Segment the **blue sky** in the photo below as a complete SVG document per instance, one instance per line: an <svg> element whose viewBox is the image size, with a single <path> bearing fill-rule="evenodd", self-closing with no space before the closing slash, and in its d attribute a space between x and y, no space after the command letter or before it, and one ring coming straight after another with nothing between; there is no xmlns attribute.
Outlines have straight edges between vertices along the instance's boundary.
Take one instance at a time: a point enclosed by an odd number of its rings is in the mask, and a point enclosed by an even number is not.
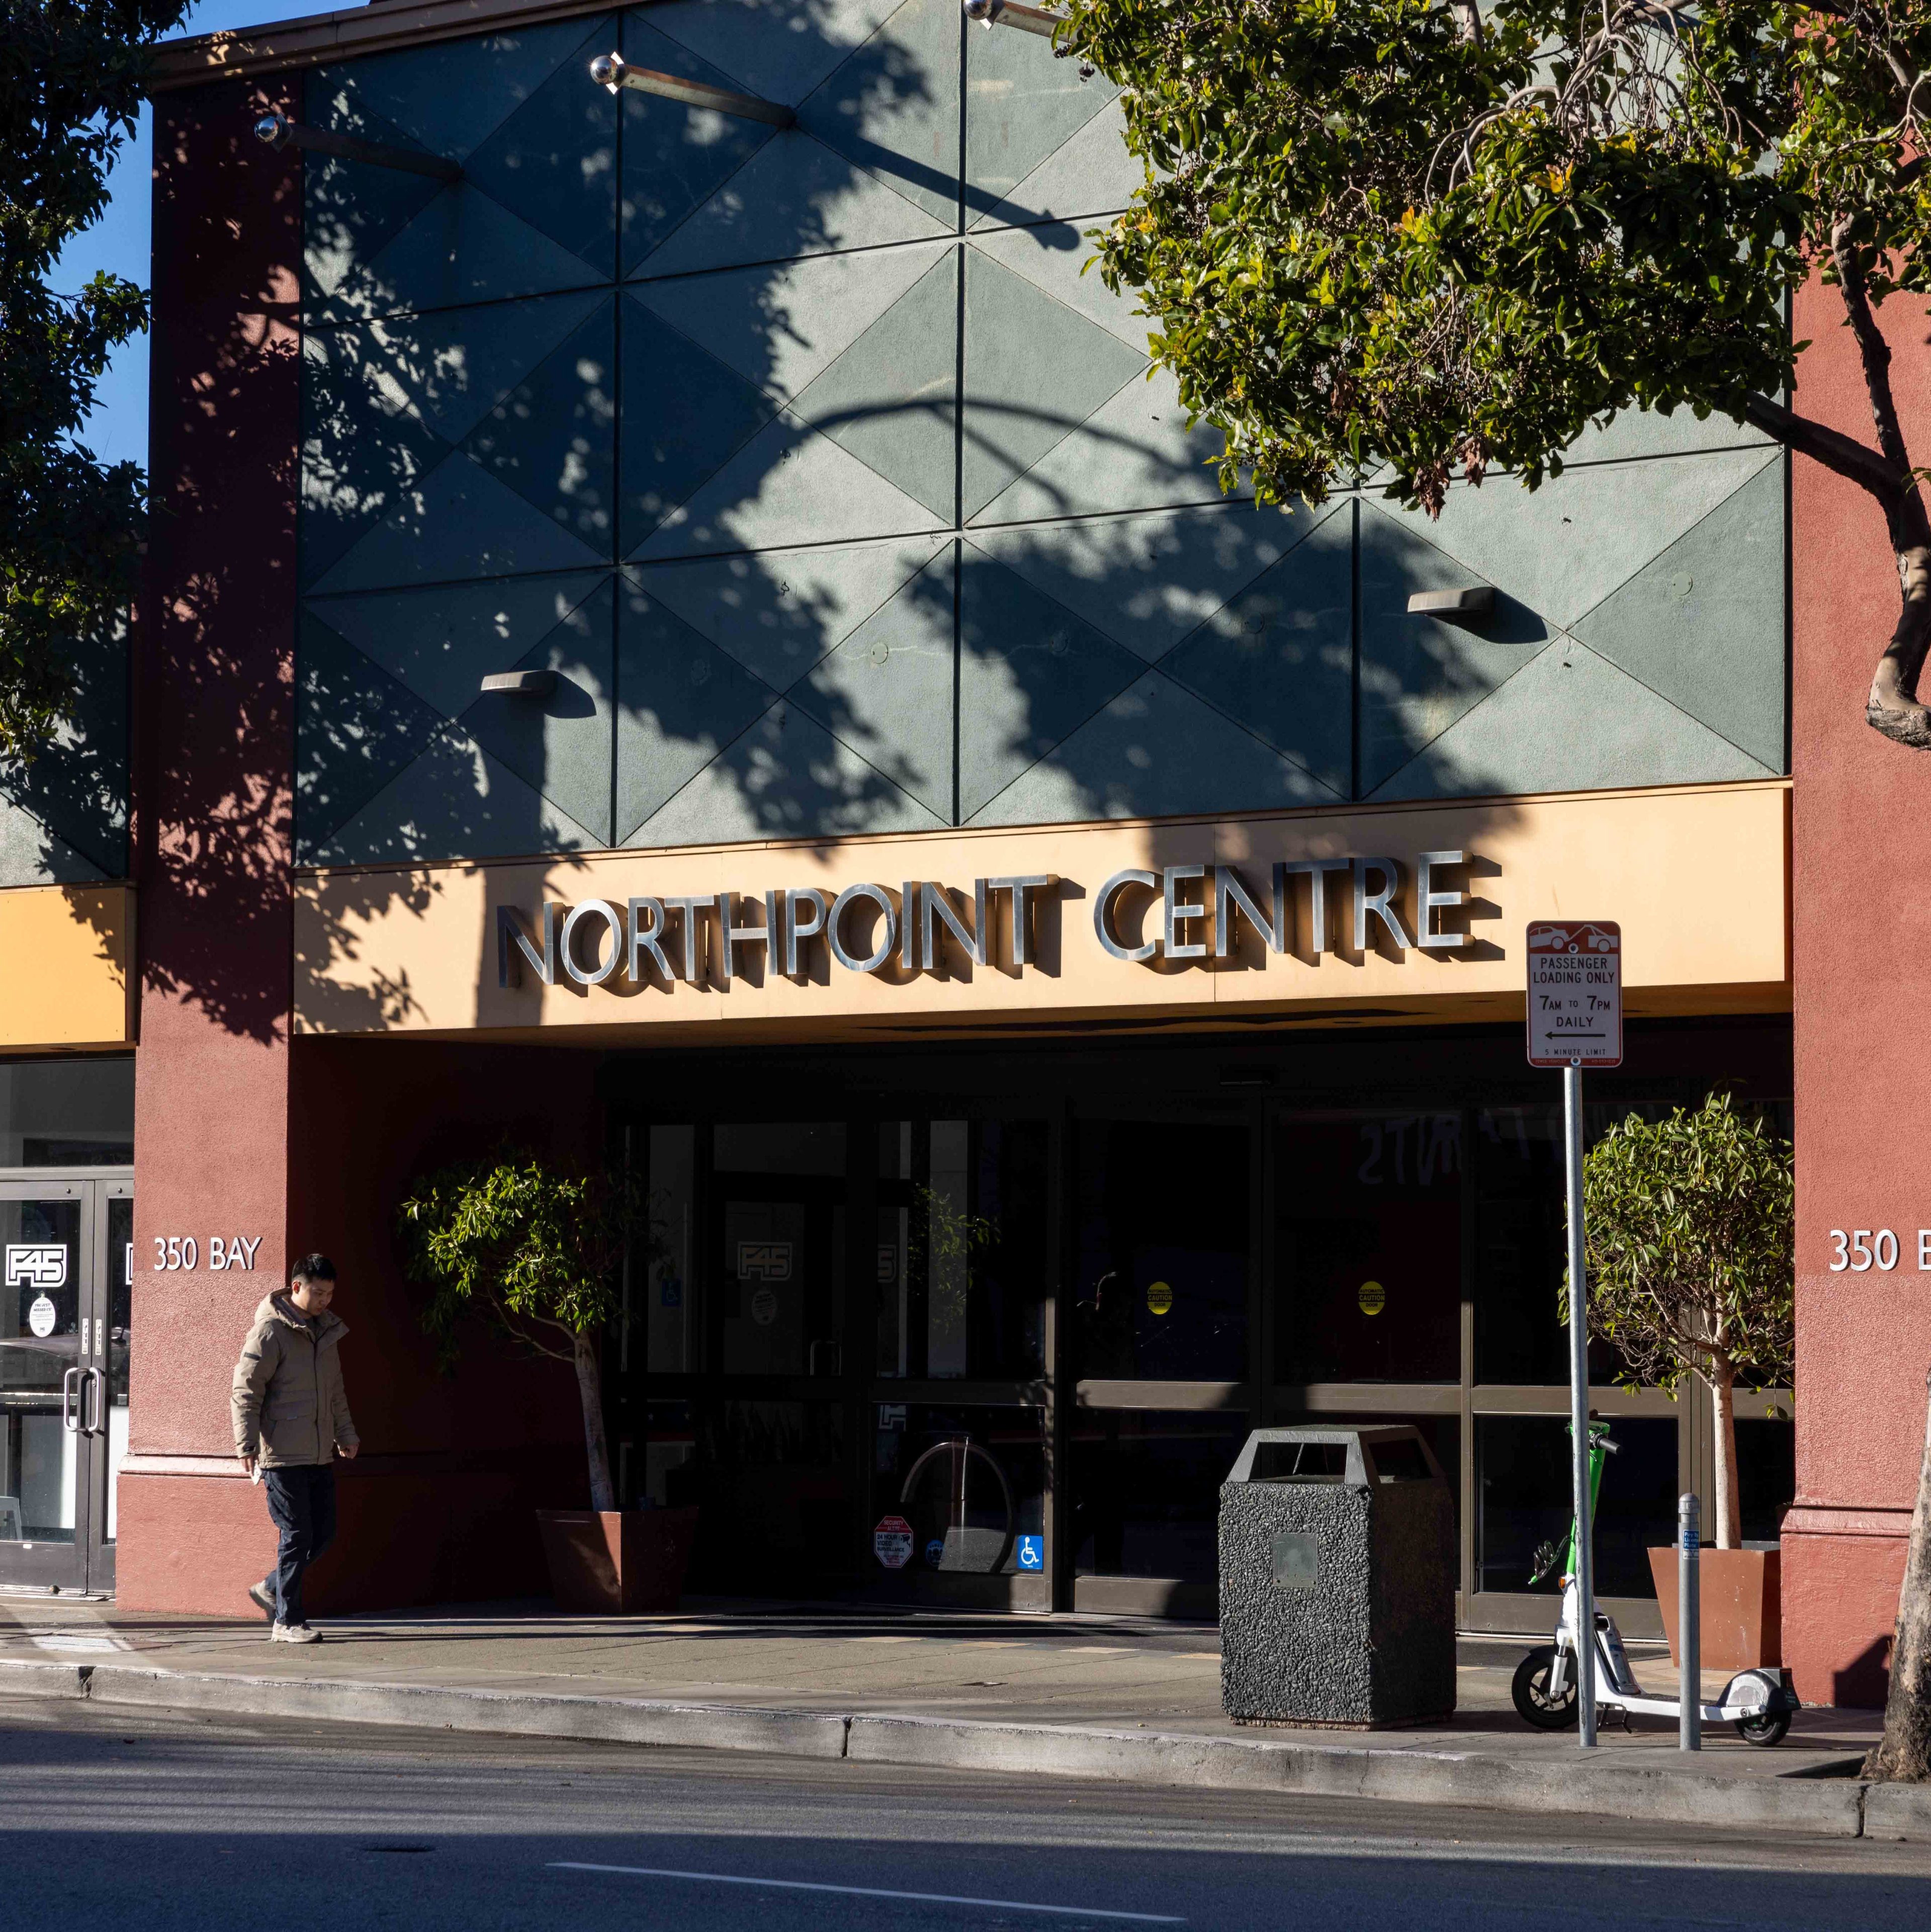
<svg viewBox="0 0 1931 1932"><path fill-rule="evenodd" d="M138 137L124 147L112 178L112 201L100 220L64 250L52 281L56 289L73 290L103 268L150 286L151 110L143 108ZM104 461L130 458L145 466L147 451L148 343L144 334L123 346L99 389L96 408L79 439ZM325 10L328 0L200 0L180 31L184 35L256 24Z"/></svg>

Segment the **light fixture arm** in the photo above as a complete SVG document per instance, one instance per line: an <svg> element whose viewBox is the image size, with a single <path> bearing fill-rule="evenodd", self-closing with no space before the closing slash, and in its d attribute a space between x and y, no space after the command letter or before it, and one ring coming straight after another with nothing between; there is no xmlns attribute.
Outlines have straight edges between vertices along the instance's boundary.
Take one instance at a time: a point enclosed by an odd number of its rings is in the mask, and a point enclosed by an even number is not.
<svg viewBox="0 0 1931 1932"><path fill-rule="evenodd" d="M463 174L460 164L446 158L415 150L396 148L292 122L279 111L272 110L258 117L253 129L257 138L272 149L299 148L446 181L458 181Z"/></svg>
<svg viewBox="0 0 1931 1932"><path fill-rule="evenodd" d="M791 127L796 118L792 109L760 98L631 64L615 53L596 57L590 64L590 76L614 95L620 87L779 128Z"/></svg>
<svg viewBox="0 0 1931 1932"><path fill-rule="evenodd" d="M1041 8L1018 3L1018 0L962 0L965 16L988 30L995 25L1008 26L1043 38L1052 38L1066 17Z"/></svg>

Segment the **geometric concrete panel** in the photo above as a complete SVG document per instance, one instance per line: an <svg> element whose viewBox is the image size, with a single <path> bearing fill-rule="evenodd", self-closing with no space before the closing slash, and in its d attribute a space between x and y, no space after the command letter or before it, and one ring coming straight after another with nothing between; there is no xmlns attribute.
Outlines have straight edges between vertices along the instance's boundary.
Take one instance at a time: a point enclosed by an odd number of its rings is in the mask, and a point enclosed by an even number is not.
<svg viewBox="0 0 1931 1932"><path fill-rule="evenodd" d="M966 823L1144 674L1144 664L1135 654L1094 629L1064 605L1051 601L1004 566L968 547L960 590L959 816Z"/></svg>
<svg viewBox="0 0 1931 1932"><path fill-rule="evenodd" d="M1147 365L1145 356L980 250L967 254L963 512L971 518L1054 448L1074 431ZM1111 452L1089 444L1084 452L1089 464L1105 464Z"/></svg>
<svg viewBox="0 0 1931 1932"><path fill-rule="evenodd" d="M791 704L815 717L841 740L946 823L953 819L955 713L954 576L952 546L946 546L913 578L786 693Z"/></svg>
<svg viewBox="0 0 1931 1932"><path fill-rule="evenodd" d="M678 226L773 138L774 130L769 124L626 89L622 92L622 260L623 273L632 273ZM634 65L721 88L742 91L742 83L667 38L635 12L623 22L622 53ZM579 72L583 93L604 94Z"/></svg>
<svg viewBox="0 0 1931 1932"><path fill-rule="evenodd" d="M865 249L936 236L950 232L942 223L810 136L794 128L777 134L645 257L639 273L646 278L847 250Z"/></svg>
<svg viewBox="0 0 1931 1932"><path fill-rule="evenodd" d="M345 824L306 854L309 862L328 865L366 865L391 862L430 863L460 859L490 859L595 848L602 842L494 758L454 724L442 724L433 734L420 755Z"/></svg>
<svg viewBox="0 0 1931 1932"><path fill-rule="evenodd" d="M881 27L797 106L799 125L943 222L956 220L960 197L960 53L962 23L957 0L904 0Z"/></svg>
<svg viewBox="0 0 1931 1932"><path fill-rule="evenodd" d="M623 497L618 541L622 554L631 554L770 418L774 406L769 398L682 333L631 298L620 303L625 410L620 427Z"/></svg>
<svg viewBox="0 0 1931 1932"><path fill-rule="evenodd" d="M968 224L1001 205L1020 184L1112 103L1119 90L1114 83L1078 60L1057 58L1053 47L1021 32L995 31L970 34L967 38L964 170Z"/></svg>
<svg viewBox="0 0 1931 1932"><path fill-rule="evenodd" d="M1683 406L1669 416L1640 408L1623 410L1605 429L1588 428L1563 452L1566 465L1682 454L1711 450L1770 446L1770 440L1760 431L1715 412L1700 423L1690 409Z"/></svg>
<svg viewBox="0 0 1931 1932"><path fill-rule="evenodd" d="M893 13L899 0L658 0L645 15L652 26L732 76L732 86L793 106L867 40Z"/></svg>
<svg viewBox="0 0 1931 1932"><path fill-rule="evenodd" d="M1224 500L1213 466L1223 447L1222 436L1203 422L1190 430L1171 372L1157 366L1145 377L1129 377L1112 398L969 520L976 524L995 524Z"/></svg>
<svg viewBox="0 0 1931 1932"><path fill-rule="evenodd" d="M632 556L645 561L710 552L752 550L820 542L912 534L937 527L943 520L830 440L781 412L662 524Z"/></svg>
<svg viewBox="0 0 1931 1932"><path fill-rule="evenodd" d="M616 247L618 100L588 79L586 64L596 54L610 51L607 21L580 42L544 83L469 155L464 165L465 179L545 235L568 248L607 278L616 272Z"/></svg>
<svg viewBox="0 0 1931 1932"><path fill-rule="evenodd" d="M1438 521L1387 503L1386 511L1412 523L1431 542L1547 619L1555 629L1566 630L1775 457L1769 448L1753 448L1632 463L1579 466L1530 492L1507 476L1482 488L1452 488Z"/></svg>
<svg viewBox="0 0 1931 1932"><path fill-rule="evenodd" d="M26 808L0 793L0 887L92 883L109 877L125 876L124 864L111 874L54 832Z"/></svg>
<svg viewBox="0 0 1931 1932"><path fill-rule="evenodd" d="M1031 524L974 532L970 548L991 556L1150 663L1157 661L1309 535L1314 526L1348 506L1344 498L1315 511L1300 506L1292 517L1245 502L1139 516Z"/></svg>
<svg viewBox="0 0 1931 1932"><path fill-rule="evenodd" d="M826 546L629 568L628 574L649 600L668 608L777 692L787 689L888 600L930 560L941 538L927 536L875 544Z"/></svg>
<svg viewBox="0 0 1931 1932"><path fill-rule="evenodd" d="M1573 639L1560 638L1370 795L1377 800L1555 792L1761 778L1774 772Z"/></svg>
<svg viewBox="0 0 1931 1932"><path fill-rule="evenodd" d="M526 572L568 570L595 564L598 554L460 452L453 453L411 490L382 522L342 556L313 587L319 592L370 590Z"/></svg>
<svg viewBox="0 0 1931 1932"><path fill-rule="evenodd" d="M1576 624L1574 633L1596 651L1773 769L1782 769L1785 757L1784 466L1774 460Z"/></svg>
<svg viewBox="0 0 1931 1932"><path fill-rule="evenodd" d="M1279 562L1161 661L1160 669L1317 775L1328 786L1345 795L1352 781L1353 669L1352 622L1354 548L1351 516L1329 516Z"/></svg>
<svg viewBox="0 0 1931 1932"><path fill-rule="evenodd" d="M1492 612L1462 622L1408 610L1409 599L1414 593L1482 587L1484 579L1427 539L1436 533L1419 518L1390 514L1384 503L1364 497L1360 512L1360 788L1366 796L1519 670L1546 644L1555 630L1540 614L1498 590ZM1523 493L1507 484L1510 504L1523 500Z"/></svg>
<svg viewBox="0 0 1931 1932"><path fill-rule="evenodd" d="M610 843L614 610L611 580L606 578L595 592L508 668L552 671L553 688L541 696L494 692L475 695L460 722L477 744L606 844Z"/></svg>
<svg viewBox="0 0 1931 1932"><path fill-rule="evenodd" d="M797 706L780 700L624 841L631 847L658 847L779 837L919 831L939 829L944 824Z"/></svg>
<svg viewBox="0 0 1931 1932"><path fill-rule="evenodd" d="M462 449L484 470L601 555L610 555L613 542L616 390L615 302L609 298L490 410L463 441Z"/></svg>
<svg viewBox="0 0 1931 1932"><path fill-rule="evenodd" d="M626 577L619 581L616 842L622 843L772 704L776 693Z"/></svg>
<svg viewBox="0 0 1931 1932"><path fill-rule="evenodd" d="M516 576L317 600L310 607L314 615L444 718L457 718L477 700L482 677L514 668L608 578L605 572L589 572L558 575Z"/></svg>
<svg viewBox="0 0 1931 1932"><path fill-rule="evenodd" d="M127 844L128 799L127 638L124 626L116 622L67 645L63 653L79 680L73 716L57 726L30 761L10 761L0 786L0 815L17 806L31 817L33 827L15 827L10 849L19 852L20 840L43 835L47 880L126 877L129 869ZM12 880L16 884L43 882L38 877Z"/></svg>
<svg viewBox="0 0 1931 1932"><path fill-rule="evenodd" d="M296 670L295 820L298 857L307 858L425 748L442 721L435 712L384 674L373 662L311 614L304 613L299 622Z"/></svg>
<svg viewBox="0 0 1931 1932"><path fill-rule="evenodd" d="M759 388L788 401L798 395L929 270L937 256L934 250L913 248L814 256L790 264L772 264L631 284L631 296Z"/></svg>
<svg viewBox="0 0 1931 1932"><path fill-rule="evenodd" d="M1234 812L1333 803L1338 794L1155 670L1146 674L971 818L975 825L1012 825Z"/></svg>
<svg viewBox="0 0 1931 1932"><path fill-rule="evenodd" d="M1078 226L1069 222L1050 222L1023 227L977 232L971 237L972 247L1105 329L1144 358L1148 350L1148 320L1135 313L1138 298L1131 293L1117 295L1108 290L1096 270L1081 272L1085 264L1094 258L1095 250Z"/></svg>
<svg viewBox="0 0 1931 1932"><path fill-rule="evenodd" d="M957 494L955 423L958 369L957 340L958 252L949 250L914 286L859 337L794 400L793 412L946 520L952 520Z"/></svg>
<svg viewBox="0 0 1931 1932"><path fill-rule="evenodd" d="M1009 190L1004 197L970 224L976 234L997 226L1085 219L1123 209L1145 180L1144 164L1130 154L1125 143L1123 110L1115 97ZM1087 86L1101 84L1097 76Z"/></svg>

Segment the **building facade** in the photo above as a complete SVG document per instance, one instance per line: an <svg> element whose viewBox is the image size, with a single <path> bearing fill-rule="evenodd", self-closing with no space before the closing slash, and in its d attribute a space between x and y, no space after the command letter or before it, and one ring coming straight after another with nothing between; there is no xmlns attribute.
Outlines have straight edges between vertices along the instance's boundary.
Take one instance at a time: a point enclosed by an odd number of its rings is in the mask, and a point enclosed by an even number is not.
<svg viewBox="0 0 1931 1932"><path fill-rule="evenodd" d="M1591 1124L1730 1090L1798 1139L1803 1264L1799 1385L1741 1404L1746 1535L1780 1535L1804 1694L1860 1700L1880 1684L1922 1413L1908 1360L1840 1307L1807 1124L1859 1116L1854 1055L1806 1028L1802 967L1855 921L1807 909L1861 887L1854 845L1806 846L1807 758L1909 786L1916 766L1862 731L1829 610L1873 533L1770 444L1722 420L1621 419L1533 495L1497 478L1428 521L1363 488L1287 514L1224 495L1132 310L1081 266L1135 179L1109 87L1030 35L970 26L953 0L678 0L630 8L379 4L169 50L157 103L151 580L130 636L100 646L85 718L4 803L5 1320L0 1580L106 1587L144 1606L239 1609L268 1532L226 1446L226 1378L250 1310L305 1249L336 1256L364 1456L343 1476L349 1532L325 1580L336 1605L508 1595L541 1587L531 1509L583 1497L574 1396L546 1369L478 1346L440 1374L393 1240L395 1204L425 1168L509 1142L634 1166L653 1202L606 1366L623 1499L700 1505L694 1588L1211 1614L1216 1488L1248 1426L1304 1417L1415 1419L1456 1480L1465 1624L1541 1628L1534 1552L1567 1521L1557 1082L1522 1056L1523 936L1537 916L1617 919L1627 944L1628 1058L1591 1084ZM1614 1387L1597 1391L1624 1444L1603 1504L1602 1584L1630 1628L1655 1628L1645 1546L1668 1540L1678 1490L1711 1486L1708 1407ZM762 119L594 82L589 62L606 54L789 111ZM1900 1262L1886 1316L1922 1352L1924 1278ZM1868 1376L1899 1378L1876 1436L1843 1402ZM886 1568L872 1529L902 1513L915 1555Z"/></svg>

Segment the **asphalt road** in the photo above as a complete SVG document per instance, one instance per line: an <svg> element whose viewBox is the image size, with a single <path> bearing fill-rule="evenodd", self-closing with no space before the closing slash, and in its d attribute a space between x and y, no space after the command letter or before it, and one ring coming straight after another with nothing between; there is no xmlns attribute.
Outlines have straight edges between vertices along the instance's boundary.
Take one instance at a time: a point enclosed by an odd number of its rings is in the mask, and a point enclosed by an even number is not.
<svg viewBox="0 0 1931 1932"><path fill-rule="evenodd" d="M1677 1829L1328 1800L1269 1798L758 1757L343 1726L145 1717L10 1697L0 1699L0 1923L22 1932L110 1924L142 1932L380 1928L651 1932L922 1932L941 1928L1110 1932L1154 1924L1285 1932L1553 1927L1892 1928L1931 1924L1931 1847L1704 1834Z"/></svg>

